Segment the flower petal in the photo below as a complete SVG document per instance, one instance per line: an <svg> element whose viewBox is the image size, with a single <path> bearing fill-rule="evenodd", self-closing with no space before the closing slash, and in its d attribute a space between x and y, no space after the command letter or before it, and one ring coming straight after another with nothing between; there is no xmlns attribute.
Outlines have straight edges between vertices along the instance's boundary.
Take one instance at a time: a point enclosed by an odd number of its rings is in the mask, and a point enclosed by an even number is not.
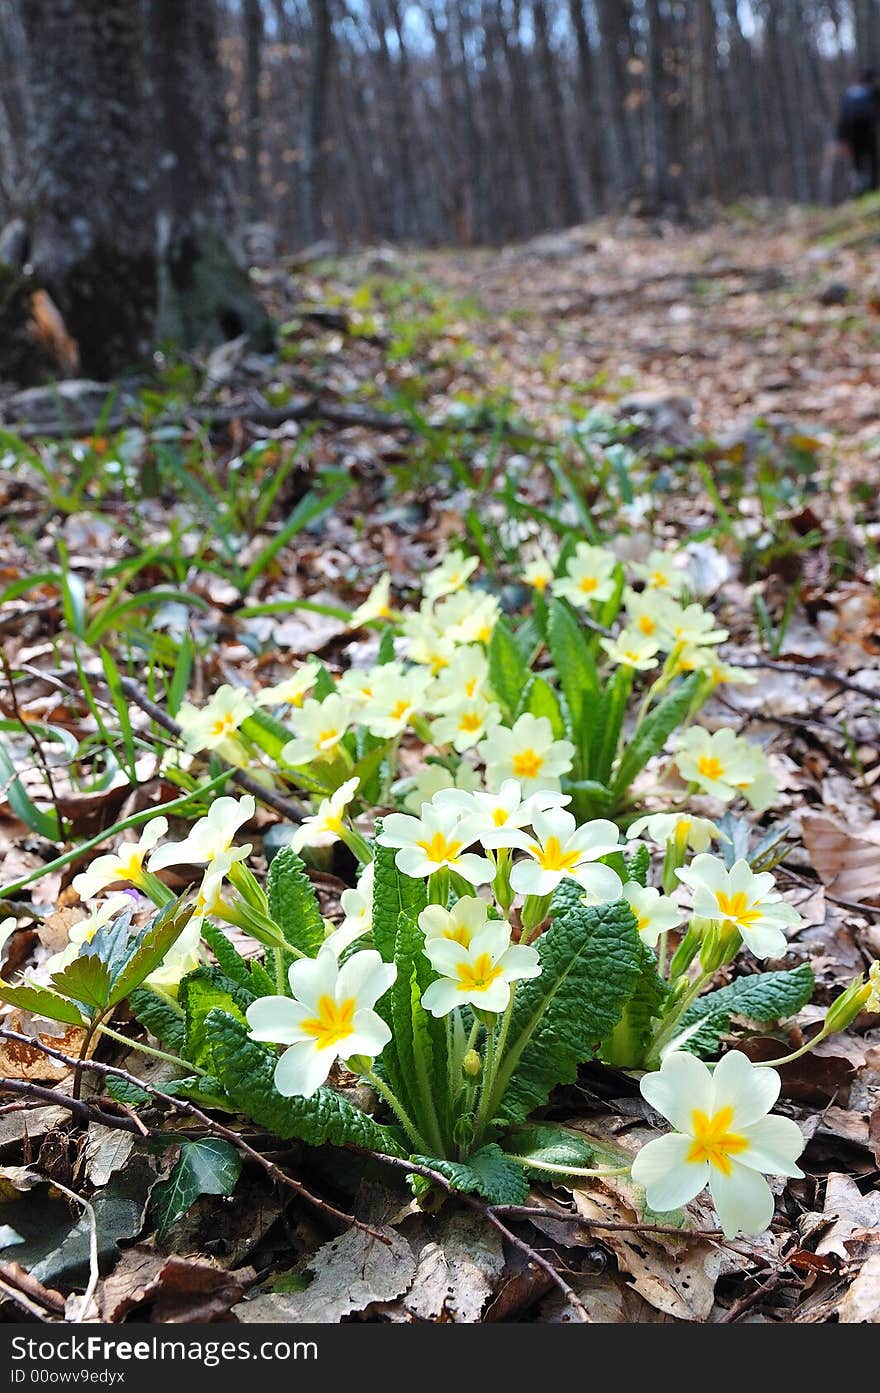
<svg viewBox="0 0 880 1393"><path fill-rule="evenodd" d="M274 1073L275 1086L280 1094L287 1097L296 1096L311 1097L326 1080L337 1054L334 1048L318 1050L312 1042L302 1042L289 1047L277 1062Z"/></svg>
<svg viewBox="0 0 880 1393"><path fill-rule="evenodd" d="M687 1162L687 1156L692 1144L691 1139L678 1133L671 1133L648 1142L641 1149L633 1162L631 1174L634 1181L644 1187L649 1208L661 1213L669 1212L689 1202L704 1188L708 1177L708 1165L704 1162Z"/></svg>
<svg viewBox="0 0 880 1393"><path fill-rule="evenodd" d="M781 1086L780 1076L776 1070L766 1067L756 1067L742 1052L734 1050L725 1055L715 1068L712 1079L712 1113L728 1106L733 1108L734 1114L729 1129L736 1132L757 1122L771 1110L778 1098Z"/></svg>
<svg viewBox="0 0 880 1393"><path fill-rule="evenodd" d="M253 1039L280 1044L291 1044L301 1039L300 1021L305 1017L305 1008L285 997L279 995L262 997L255 1001L247 1008L246 1016Z"/></svg>
<svg viewBox="0 0 880 1393"><path fill-rule="evenodd" d="M725 1174L714 1166L710 1168L709 1184L713 1201L726 1238L731 1239L740 1231L747 1235L754 1236L766 1230L772 1220L775 1206L774 1197L766 1180L759 1173L736 1161L730 1160L730 1174Z"/></svg>
<svg viewBox="0 0 880 1393"><path fill-rule="evenodd" d="M743 1127L742 1134L748 1139L749 1149L740 1157L741 1163L752 1169L770 1174L799 1178L804 1174L796 1163L804 1147L804 1138L797 1124L790 1118L774 1115L763 1118L751 1126ZM767 1069L760 1072L772 1072Z"/></svg>
<svg viewBox="0 0 880 1393"><path fill-rule="evenodd" d="M675 1051L666 1055L660 1070L645 1075L640 1082L641 1095L680 1131L692 1135L692 1115L694 1110L710 1113L712 1097L712 1079L708 1068L693 1054L683 1051Z"/></svg>

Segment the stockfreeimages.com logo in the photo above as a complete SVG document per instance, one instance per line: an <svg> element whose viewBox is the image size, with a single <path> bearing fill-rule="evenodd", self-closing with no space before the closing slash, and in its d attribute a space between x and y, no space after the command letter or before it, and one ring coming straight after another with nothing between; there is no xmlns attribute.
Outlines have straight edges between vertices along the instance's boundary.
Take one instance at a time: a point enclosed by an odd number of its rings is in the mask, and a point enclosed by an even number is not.
<svg viewBox="0 0 880 1393"><path fill-rule="evenodd" d="M97 1335L64 1337L54 1340L15 1336L11 1342L11 1383L105 1383L109 1386L123 1382L125 1373L107 1368L100 1371L88 1368L76 1370L46 1368L49 1363L109 1364L121 1363L134 1365L157 1362L197 1363L209 1369L237 1361L261 1361L317 1360L318 1344L313 1341L168 1340L155 1336L139 1340L111 1339Z"/></svg>

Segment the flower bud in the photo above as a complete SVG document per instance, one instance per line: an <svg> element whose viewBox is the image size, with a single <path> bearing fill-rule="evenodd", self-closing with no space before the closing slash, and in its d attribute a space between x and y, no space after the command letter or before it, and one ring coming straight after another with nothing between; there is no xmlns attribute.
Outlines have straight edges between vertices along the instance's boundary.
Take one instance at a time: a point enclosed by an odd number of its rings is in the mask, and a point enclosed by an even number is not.
<svg viewBox="0 0 880 1393"><path fill-rule="evenodd" d="M828 1008L821 1034L825 1037L846 1029L869 1004L872 994L872 984L860 974Z"/></svg>
<svg viewBox="0 0 880 1393"><path fill-rule="evenodd" d="M700 951L700 964L704 972L713 972L736 956L742 941L739 931L727 921L711 921L704 933Z"/></svg>
<svg viewBox="0 0 880 1393"><path fill-rule="evenodd" d="M465 1076L471 1079L478 1078L482 1070L482 1060L477 1050L471 1049L465 1055L462 1061L462 1069Z"/></svg>

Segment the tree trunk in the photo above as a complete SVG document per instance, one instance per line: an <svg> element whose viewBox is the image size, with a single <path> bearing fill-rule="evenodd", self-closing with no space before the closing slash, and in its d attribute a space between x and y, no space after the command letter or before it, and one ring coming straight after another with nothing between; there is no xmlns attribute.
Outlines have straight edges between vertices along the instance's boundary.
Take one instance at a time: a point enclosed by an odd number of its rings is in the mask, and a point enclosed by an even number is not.
<svg viewBox="0 0 880 1393"><path fill-rule="evenodd" d="M611 116L609 133L617 185L626 194L634 189L639 179L636 153L627 115L627 93L628 83L625 52L631 16L629 0L596 0L596 9L600 32L602 49L600 61L608 97L607 107Z"/></svg>
<svg viewBox="0 0 880 1393"><path fill-rule="evenodd" d="M592 212L600 212L605 204L605 172L601 139L603 120L601 99L584 7L584 0L569 0L569 11L577 49L579 84L579 106L590 186Z"/></svg>
<svg viewBox="0 0 880 1393"><path fill-rule="evenodd" d="M181 4L179 0L150 0L152 62L159 109L157 180L158 295L156 338L185 348L210 347L248 331L262 344L268 337L268 319L250 292L246 275L236 261L227 236L234 223L226 115L217 48L215 17L211 0L199 0L199 4Z"/></svg>
<svg viewBox="0 0 880 1393"><path fill-rule="evenodd" d="M557 200L560 219L565 225L571 226L579 222L581 213L579 196L568 148L565 113L557 63L551 45L548 15L545 0L532 0L532 17L535 31L538 62L547 108L551 150L547 152L556 171Z"/></svg>
<svg viewBox="0 0 880 1393"><path fill-rule="evenodd" d="M249 218L255 221L259 218L262 204L261 181L262 118L260 89L262 65L263 20L261 0L243 0L244 63L244 110L245 132L245 194Z"/></svg>
<svg viewBox="0 0 880 1393"><path fill-rule="evenodd" d="M311 44L302 217L303 232L307 243L314 243L323 235L324 189L326 162L326 119L333 40L333 24L329 0L310 0L312 39Z"/></svg>

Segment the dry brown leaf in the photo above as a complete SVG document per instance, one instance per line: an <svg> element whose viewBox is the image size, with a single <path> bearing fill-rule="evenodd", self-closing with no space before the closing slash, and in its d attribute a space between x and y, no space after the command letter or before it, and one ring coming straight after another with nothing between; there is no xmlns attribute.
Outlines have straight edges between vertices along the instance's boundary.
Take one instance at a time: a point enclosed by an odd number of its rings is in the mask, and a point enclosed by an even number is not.
<svg viewBox="0 0 880 1393"><path fill-rule="evenodd" d="M856 833L840 821L822 813L804 813L802 817L802 836L813 865L826 887L841 898L861 902L874 902L880 894L880 822L874 823Z"/></svg>
<svg viewBox="0 0 880 1393"><path fill-rule="evenodd" d="M827 1179L824 1216L833 1222L830 1230L817 1244L816 1251L819 1255L834 1253L846 1261L851 1257L845 1242L853 1235L866 1228L880 1229L880 1193L874 1192L863 1196L855 1182L847 1175L833 1172Z"/></svg>
<svg viewBox="0 0 880 1393"><path fill-rule="evenodd" d="M867 1259L854 1281L845 1294L839 1308L839 1323L880 1323L880 1252Z"/></svg>
<svg viewBox="0 0 880 1393"><path fill-rule="evenodd" d="M51 1059L40 1049L14 1040L3 1039L0 1043L0 1074L7 1078L36 1081L43 1080L56 1084L67 1078L72 1072L66 1065ZM37 1035L37 1039L45 1039L47 1044L71 1056L78 1056L85 1036L85 1030L75 1026L68 1026L61 1036ZM16 1013L11 1013L6 1023L11 1030L22 1032L22 1018Z"/></svg>

